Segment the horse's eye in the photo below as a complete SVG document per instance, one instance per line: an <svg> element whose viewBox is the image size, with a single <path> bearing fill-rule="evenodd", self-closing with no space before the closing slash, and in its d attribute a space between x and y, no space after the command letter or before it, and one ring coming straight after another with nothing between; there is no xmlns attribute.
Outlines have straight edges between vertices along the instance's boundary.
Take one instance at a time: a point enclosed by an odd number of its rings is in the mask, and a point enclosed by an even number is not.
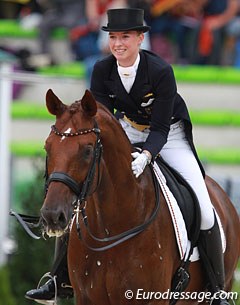
<svg viewBox="0 0 240 305"><path fill-rule="evenodd" d="M84 147L83 156L85 160L86 158L86 160L90 158L92 156L93 150L93 146L89 144L90 145L86 145L85 149Z"/></svg>

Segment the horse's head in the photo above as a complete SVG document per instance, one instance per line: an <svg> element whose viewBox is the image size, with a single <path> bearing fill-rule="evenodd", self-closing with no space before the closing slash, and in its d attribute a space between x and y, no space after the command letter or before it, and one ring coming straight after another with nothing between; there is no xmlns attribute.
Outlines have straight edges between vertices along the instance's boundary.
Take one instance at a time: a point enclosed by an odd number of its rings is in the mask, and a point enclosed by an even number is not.
<svg viewBox="0 0 240 305"><path fill-rule="evenodd" d="M99 130L95 118L97 110L97 104L90 92L86 90L82 100L76 102L69 106L66 105L49 89L46 95L46 104L48 110L51 114L56 116L56 122L52 129L50 134L46 140L45 149L47 154L46 175L46 195L44 203L41 209L41 213L46 231L49 236L58 236L62 235L69 225L74 209L79 201L84 201L97 178L95 178L96 167L99 161L101 153L101 144L99 136Z"/></svg>

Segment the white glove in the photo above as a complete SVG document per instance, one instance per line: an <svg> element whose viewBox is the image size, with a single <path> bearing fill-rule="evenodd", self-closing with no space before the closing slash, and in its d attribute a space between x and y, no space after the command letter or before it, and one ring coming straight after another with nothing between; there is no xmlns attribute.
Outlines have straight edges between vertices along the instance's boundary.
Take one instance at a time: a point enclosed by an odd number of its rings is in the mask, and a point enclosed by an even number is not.
<svg viewBox="0 0 240 305"><path fill-rule="evenodd" d="M137 178L142 174L147 164L149 164L151 161L151 157L150 153L148 154L144 152L140 153L139 152L135 152L130 155L136 160L132 161L131 165L133 173L136 177Z"/></svg>

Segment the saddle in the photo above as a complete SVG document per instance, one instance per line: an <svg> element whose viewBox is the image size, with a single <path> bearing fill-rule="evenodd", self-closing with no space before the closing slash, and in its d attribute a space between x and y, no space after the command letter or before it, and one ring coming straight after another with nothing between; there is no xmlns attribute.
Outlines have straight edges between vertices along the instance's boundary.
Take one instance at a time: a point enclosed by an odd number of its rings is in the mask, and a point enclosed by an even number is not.
<svg viewBox="0 0 240 305"><path fill-rule="evenodd" d="M166 183L176 200L180 209L185 223L188 236L188 239L191 243L191 247L192 249L196 246L198 239L200 231L201 219L201 213L199 204L198 199L194 191L187 181L183 178L181 174L179 173L166 162L164 160L159 154L155 160L166 180ZM137 151L141 151L144 143L143 142L133 143L133 150Z"/></svg>
<svg viewBox="0 0 240 305"><path fill-rule="evenodd" d="M188 239L191 243L191 247L186 257L183 258L180 265L176 271L172 279L171 291L179 293L183 292L187 288L190 278L188 269L190 262L190 258L197 243L200 231L200 225L201 219L200 208L198 200L195 193L191 187L185 179L174 169L167 164L161 157L157 157L157 159L155 160L166 180L166 184L172 193L175 198L177 202L183 217L186 227ZM178 299L173 296L170 301L170 305L175 305Z"/></svg>
<svg viewBox="0 0 240 305"><path fill-rule="evenodd" d="M198 199L195 193L191 187L185 179L174 169L167 164L161 157L157 157L156 161L166 180L166 183L176 200L181 211L185 223L189 241L191 241L192 247L196 246L200 230L201 215L200 210Z"/></svg>

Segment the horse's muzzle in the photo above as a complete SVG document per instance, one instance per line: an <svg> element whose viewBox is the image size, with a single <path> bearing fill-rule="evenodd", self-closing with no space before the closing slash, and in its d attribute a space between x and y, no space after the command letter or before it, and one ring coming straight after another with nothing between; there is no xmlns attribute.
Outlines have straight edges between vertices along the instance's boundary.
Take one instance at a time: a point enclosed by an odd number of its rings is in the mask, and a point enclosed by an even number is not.
<svg viewBox="0 0 240 305"><path fill-rule="evenodd" d="M51 237L55 236L58 237L64 234L68 228L68 226L70 219L67 212L63 209L58 207L56 208L50 208L46 206L43 206L40 211L42 216L43 222L44 227L47 234Z"/></svg>

